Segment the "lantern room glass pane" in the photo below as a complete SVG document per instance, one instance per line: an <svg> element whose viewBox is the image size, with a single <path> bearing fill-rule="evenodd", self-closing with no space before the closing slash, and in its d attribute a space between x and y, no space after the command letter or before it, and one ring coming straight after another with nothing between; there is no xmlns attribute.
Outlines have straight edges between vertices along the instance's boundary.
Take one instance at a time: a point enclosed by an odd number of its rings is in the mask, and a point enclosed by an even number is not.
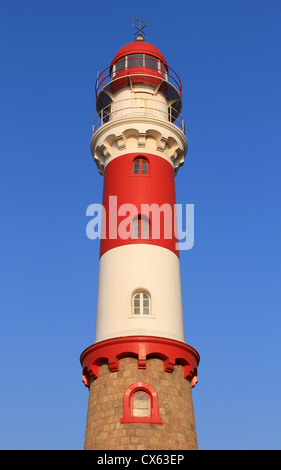
<svg viewBox="0 0 281 470"><path fill-rule="evenodd" d="M150 68L158 70L158 60L154 57L146 54L145 57L145 66Z"/></svg>
<svg viewBox="0 0 281 470"><path fill-rule="evenodd" d="M140 391L133 396L133 402L132 406L133 410L133 416L136 417L149 417L150 415L150 399L147 393Z"/></svg>
<svg viewBox="0 0 281 470"><path fill-rule="evenodd" d="M143 54L130 54L132 55L128 55L128 66L130 67L143 66Z"/></svg>
<svg viewBox="0 0 281 470"><path fill-rule="evenodd" d="M119 61L115 63L115 71L117 72L125 69L125 57L119 60Z"/></svg>

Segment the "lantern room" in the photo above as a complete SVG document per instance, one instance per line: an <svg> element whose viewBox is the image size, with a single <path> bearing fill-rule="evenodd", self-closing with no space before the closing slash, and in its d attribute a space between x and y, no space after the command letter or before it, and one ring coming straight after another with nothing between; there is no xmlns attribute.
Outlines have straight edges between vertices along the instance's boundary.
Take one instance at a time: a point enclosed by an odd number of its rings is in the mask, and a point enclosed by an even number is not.
<svg viewBox="0 0 281 470"><path fill-rule="evenodd" d="M160 51L154 45L138 40L122 47L115 56L111 64L111 73L113 81L111 89L116 90L129 83L128 79L122 80L120 78L128 76L132 83L133 84L141 83L154 86L154 87L160 84L167 80L168 66L164 57Z"/></svg>
<svg viewBox="0 0 281 470"><path fill-rule="evenodd" d="M96 106L98 114L94 123L94 130L109 121L121 117L120 110L122 108L122 116L132 114L151 114L174 123L183 130L183 122L180 116L182 105L182 88L180 79L174 70L169 66L160 50L153 45L144 41L143 37L139 35L134 42L130 42L118 50L111 63L98 77L96 84ZM157 109L157 100L159 104Z"/></svg>

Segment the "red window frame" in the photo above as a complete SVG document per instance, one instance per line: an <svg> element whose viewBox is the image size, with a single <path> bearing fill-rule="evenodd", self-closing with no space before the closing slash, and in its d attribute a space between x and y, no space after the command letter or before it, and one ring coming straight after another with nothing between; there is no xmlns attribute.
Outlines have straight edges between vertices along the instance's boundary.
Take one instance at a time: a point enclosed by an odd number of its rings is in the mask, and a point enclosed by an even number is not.
<svg viewBox="0 0 281 470"><path fill-rule="evenodd" d="M125 392L123 398L123 416L120 421L122 423L144 423L163 424L161 418L159 418L159 414L158 397L156 392L150 384L142 382L136 382L128 387ZM148 395L150 400L150 416L145 417L141 417L133 416L133 397L137 391L142 391Z"/></svg>
<svg viewBox="0 0 281 470"><path fill-rule="evenodd" d="M136 176L145 176L149 175L149 161L145 158L143 156L139 156L133 160L133 175ZM136 162L139 162L139 173L135 173L135 166ZM146 166L145 170L147 171L144 174L143 170L144 172L143 162L145 162Z"/></svg>

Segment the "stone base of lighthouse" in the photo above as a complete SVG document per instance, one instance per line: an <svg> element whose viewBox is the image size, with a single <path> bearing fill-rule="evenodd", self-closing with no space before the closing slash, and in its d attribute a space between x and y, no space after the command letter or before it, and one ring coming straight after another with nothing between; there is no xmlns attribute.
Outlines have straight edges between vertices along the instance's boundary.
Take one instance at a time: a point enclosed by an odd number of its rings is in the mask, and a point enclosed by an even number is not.
<svg viewBox="0 0 281 470"><path fill-rule="evenodd" d="M153 353L140 360L140 356L127 356L119 358L115 364L109 357L99 358L92 367L92 373L88 375L90 369L89 364L97 355L97 344L91 347L82 354L86 363L88 357L88 366L84 366L84 381L89 388L89 400L85 440L85 450L197 450L197 441L192 396L192 386L197 380L194 370L194 364L199 362L199 357L194 349L182 342L185 351L177 361L174 357L156 357ZM150 395L151 403L150 417L146 418L133 417L131 400L134 390L144 390ZM166 347L171 354L175 353L177 346L180 342L168 341ZM188 353L191 360L187 361Z"/></svg>

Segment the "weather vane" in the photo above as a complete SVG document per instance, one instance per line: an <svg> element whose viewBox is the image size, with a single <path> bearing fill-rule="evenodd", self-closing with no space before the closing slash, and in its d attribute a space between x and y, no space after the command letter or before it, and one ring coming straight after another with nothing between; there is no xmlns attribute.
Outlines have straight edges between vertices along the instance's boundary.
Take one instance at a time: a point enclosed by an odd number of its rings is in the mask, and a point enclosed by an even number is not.
<svg viewBox="0 0 281 470"><path fill-rule="evenodd" d="M133 24L132 25L137 31L137 32L133 34L138 35L136 38L136 40L144 40L143 35L143 34L148 35L143 30L146 26L148 23L145 21L138 19L134 17L132 17L132 19L139 22L139 25L137 26ZM143 22L143 26L142 24Z"/></svg>

